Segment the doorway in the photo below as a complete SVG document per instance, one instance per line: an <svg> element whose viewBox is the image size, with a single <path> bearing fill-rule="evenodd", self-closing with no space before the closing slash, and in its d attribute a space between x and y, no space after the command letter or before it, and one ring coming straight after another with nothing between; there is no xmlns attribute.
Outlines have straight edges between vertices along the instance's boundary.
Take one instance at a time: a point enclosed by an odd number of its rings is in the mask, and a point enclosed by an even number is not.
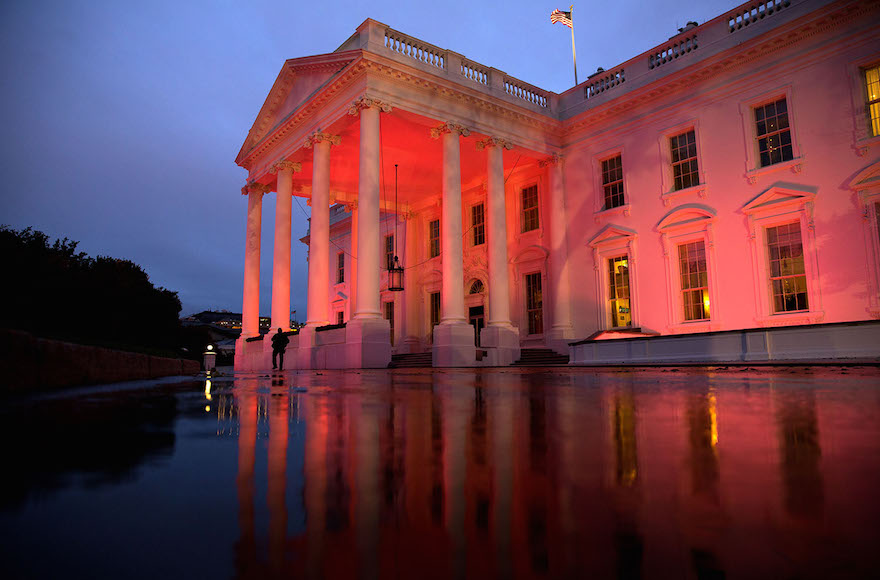
<svg viewBox="0 0 880 580"><path fill-rule="evenodd" d="M469 307L469 321L472 326L474 326L475 332L475 346L480 347L480 331L485 327L484 310L484 306L480 305L480 306Z"/></svg>

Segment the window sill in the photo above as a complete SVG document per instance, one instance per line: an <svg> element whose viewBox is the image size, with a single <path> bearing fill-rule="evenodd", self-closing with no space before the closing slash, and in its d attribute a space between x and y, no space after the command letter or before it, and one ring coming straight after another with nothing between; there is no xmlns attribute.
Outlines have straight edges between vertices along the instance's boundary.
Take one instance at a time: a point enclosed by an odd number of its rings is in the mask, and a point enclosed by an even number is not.
<svg viewBox="0 0 880 580"><path fill-rule="evenodd" d="M720 325L715 323L710 320L700 320L698 321L677 323L668 325L669 331L674 334L683 334L709 332L715 331L720 329Z"/></svg>
<svg viewBox="0 0 880 580"><path fill-rule="evenodd" d="M746 172L746 177L749 184L756 184L757 178L767 174L782 171L790 169L794 173L801 173L805 159L804 155L796 158L764 167L755 168Z"/></svg>
<svg viewBox="0 0 880 580"><path fill-rule="evenodd" d="M810 324L820 323L824 318L824 311L800 311L791 313L775 314L756 318L757 325L761 327L771 327Z"/></svg>
<svg viewBox="0 0 880 580"><path fill-rule="evenodd" d="M594 214L595 223L599 223L604 218L605 218L621 214L628 218L631 214L631 204L626 204L614 208L598 210Z"/></svg>
<svg viewBox="0 0 880 580"><path fill-rule="evenodd" d="M665 206L669 206L672 199L682 196L691 195L697 195L701 198L707 198L707 188L705 183L694 186L678 190L674 190L661 194L661 199Z"/></svg>

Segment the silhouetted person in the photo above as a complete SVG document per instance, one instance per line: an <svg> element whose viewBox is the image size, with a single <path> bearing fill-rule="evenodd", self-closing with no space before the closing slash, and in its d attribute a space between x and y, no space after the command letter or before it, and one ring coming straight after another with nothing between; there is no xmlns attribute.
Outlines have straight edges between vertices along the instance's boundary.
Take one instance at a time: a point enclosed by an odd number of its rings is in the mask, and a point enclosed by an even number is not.
<svg viewBox="0 0 880 580"><path fill-rule="evenodd" d="M283 370L283 364L285 349L289 343L289 339L286 334L283 333L282 328L279 327L277 333L272 337L273 359L273 369ZM276 366L276 358L278 363Z"/></svg>

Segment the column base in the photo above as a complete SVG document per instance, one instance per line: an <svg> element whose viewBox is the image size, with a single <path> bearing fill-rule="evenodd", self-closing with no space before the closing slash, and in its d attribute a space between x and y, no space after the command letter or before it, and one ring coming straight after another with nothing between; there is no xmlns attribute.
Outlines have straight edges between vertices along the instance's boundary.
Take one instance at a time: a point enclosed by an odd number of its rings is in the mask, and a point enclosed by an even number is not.
<svg viewBox="0 0 880 580"><path fill-rule="evenodd" d="M551 328L549 332L545 334L545 346L551 349L557 353L566 356L570 356L569 347L568 343L575 340L573 327L569 325L570 326L556 327Z"/></svg>
<svg viewBox="0 0 880 580"><path fill-rule="evenodd" d="M234 371L243 372L264 371L271 368L271 342L269 338L264 336L263 340L255 341L247 341L248 337L240 336L236 341L235 345L234 362ZM267 341L270 346L266 347Z"/></svg>
<svg viewBox="0 0 880 580"><path fill-rule="evenodd" d="M486 356L483 360L483 364L487 366L508 366L520 358L521 354L518 328L509 325L501 326L491 325L484 328L480 334L480 340L481 348L486 350Z"/></svg>
<svg viewBox="0 0 880 580"><path fill-rule="evenodd" d="M345 368L387 368L391 360L390 325L388 321L383 318L354 318L346 324L345 361Z"/></svg>
<svg viewBox="0 0 880 580"><path fill-rule="evenodd" d="M402 354L406 354L419 353L423 352L421 341L418 337L412 336L406 336L398 348L398 352Z"/></svg>
<svg viewBox="0 0 880 580"><path fill-rule="evenodd" d="M440 324L435 327L433 332L432 367L470 367L477 366L476 355L476 348L474 344L474 327L467 323L462 323Z"/></svg>

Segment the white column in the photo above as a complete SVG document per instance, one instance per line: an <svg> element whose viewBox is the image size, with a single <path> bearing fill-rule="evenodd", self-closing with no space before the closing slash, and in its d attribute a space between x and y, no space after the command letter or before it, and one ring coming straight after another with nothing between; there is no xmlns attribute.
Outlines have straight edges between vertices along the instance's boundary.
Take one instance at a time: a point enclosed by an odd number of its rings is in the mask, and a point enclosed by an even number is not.
<svg viewBox="0 0 880 580"><path fill-rule="evenodd" d="M340 138L319 132L306 139L305 148L313 148L313 168L309 254L307 324L311 326L321 326L328 324L329 286L329 270L330 264L329 243L330 145L339 143Z"/></svg>
<svg viewBox="0 0 880 580"><path fill-rule="evenodd" d="M262 197L270 188L258 183L252 183L242 189L242 193L248 195L248 201L244 277L242 313L242 337L247 338L259 335L259 293L261 229Z"/></svg>
<svg viewBox="0 0 880 580"><path fill-rule="evenodd" d="M520 355L518 330L512 325L510 317L510 289L508 269L506 212L503 166L503 150L513 147L507 141L494 137L490 137L476 144L478 149L487 149L487 230L489 281L489 317L487 326L481 333L481 345L488 348L489 362L494 366L508 365L518 359Z"/></svg>
<svg viewBox="0 0 880 580"><path fill-rule="evenodd" d="M272 169L272 173L277 173L275 227L272 285L271 327L273 331L278 328L289 330L290 324L290 270L291 248L291 217L293 186L293 173L301 170L301 164L284 160L277 163Z"/></svg>
<svg viewBox="0 0 880 580"><path fill-rule="evenodd" d="M381 318L380 303L380 229L379 225L380 211L380 126L379 119L380 109L375 106L363 106L360 111L360 140L358 202L358 221L357 242L358 270L355 318Z"/></svg>
<svg viewBox="0 0 880 580"><path fill-rule="evenodd" d="M442 137L443 152L441 238L442 285L441 294L441 322L435 327L432 351L433 366L440 367L476 366L473 328L467 323L464 308L461 194L460 153L460 137L469 135L469 129L455 123L449 122L431 130L432 138Z"/></svg>
<svg viewBox="0 0 880 580"><path fill-rule="evenodd" d="M541 162L541 166L547 166L549 175L550 221L550 286L552 294L552 325L545 344L560 354L569 355L568 343L575 337L571 321L571 293L570 289L567 238L566 234L568 225L566 216L563 165L563 157L555 154L549 158Z"/></svg>
<svg viewBox="0 0 880 580"><path fill-rule="evenodd" d="M403 231L404 237L404 250L402 258L402 263L405 269L404 274L404 313L402 317L401 332L403 339L403 352L413 353L421 352L419 318L419 290L416 286L416 269L408 266L419 262L417 242L420 238L420 229L414 215L406 213Z"/></svg>
<svg viewBox="0 0 880 580"><path fill-rule="evenodd" d="M357 202L356 200L348 204L348 208L351 213L350 255L351 254L349 273L350 271L349 290L349 300L347 318L349 320L354 316L357 299L358 261L358 250L357 245L359 214Z"/></svg>

